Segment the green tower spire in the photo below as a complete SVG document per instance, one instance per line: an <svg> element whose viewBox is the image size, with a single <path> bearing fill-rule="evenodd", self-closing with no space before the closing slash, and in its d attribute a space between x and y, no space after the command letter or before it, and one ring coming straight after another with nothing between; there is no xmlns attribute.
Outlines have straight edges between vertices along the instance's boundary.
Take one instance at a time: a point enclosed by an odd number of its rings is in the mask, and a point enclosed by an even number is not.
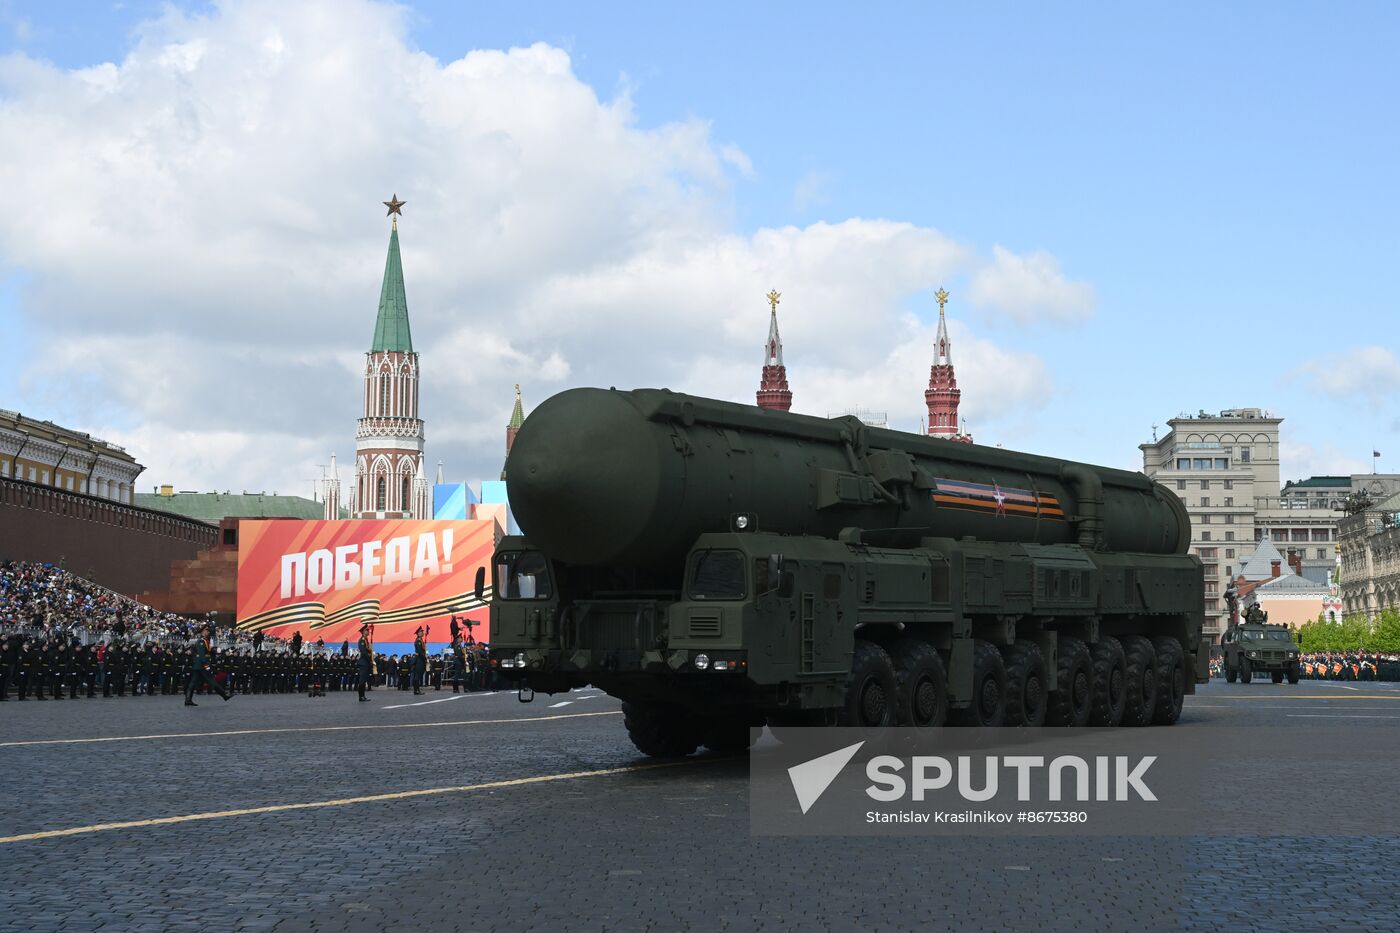
<svg viewBox="0 0 1400 933"><path fill-rule="evenodd" d="M397 221L395 217L392 228L383 280L373 341L370 352L388 351L413 352L397 230Z"/></svg>

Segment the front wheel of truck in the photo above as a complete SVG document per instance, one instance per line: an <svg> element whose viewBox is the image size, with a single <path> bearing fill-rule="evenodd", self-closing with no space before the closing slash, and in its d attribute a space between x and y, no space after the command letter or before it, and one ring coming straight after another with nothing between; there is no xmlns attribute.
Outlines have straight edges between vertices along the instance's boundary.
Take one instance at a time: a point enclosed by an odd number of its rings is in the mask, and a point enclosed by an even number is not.
<svg viewBox="0 0 1400 933"><path fill-rule="evenodd" d="M625 726L632 741L638 750L649 756L666 758L687 756L693 753L701 743L701 738L690 717L681 708L663 704L643 704L624 702L622 706Z"/></svg>

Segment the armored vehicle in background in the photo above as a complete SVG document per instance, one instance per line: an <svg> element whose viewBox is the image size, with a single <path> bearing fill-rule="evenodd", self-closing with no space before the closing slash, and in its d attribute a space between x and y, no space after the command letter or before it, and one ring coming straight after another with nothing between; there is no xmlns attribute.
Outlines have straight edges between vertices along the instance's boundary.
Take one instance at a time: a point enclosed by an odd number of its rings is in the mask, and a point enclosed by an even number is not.
<svg viewBox="0 0 1400 933"><path fill-rule="evenodd" d="M1221 639L1226 679L1233 684L1237 679L1249 684L1256 674L1268 674L1274 683L1281 683L1286 676L1289 684L1298 684L1300 677L1299 650L1287 625L1267 623L1267 613L1255 603L1246 609L1243 621L1227 628Z"/></svg>
<svg viewBox="0 0 1400 933"><path fill-rule="evenodd" d="M506 464L509 501L524 535L502 538L492 561L490 628L493 662L503 676L535 691L559 692L590 683L623 700L627 730L640 751L661 756L746 748L755 726L830 723L861 726L1020 725L1171 725L1207 670L1208 652L1200 643L1204 609L1202 564L1187 552L1191 522L1176 495L1139 474L870 427L851 417L823 419L655 390L573 389L546 400L523 422Z"/></svg>

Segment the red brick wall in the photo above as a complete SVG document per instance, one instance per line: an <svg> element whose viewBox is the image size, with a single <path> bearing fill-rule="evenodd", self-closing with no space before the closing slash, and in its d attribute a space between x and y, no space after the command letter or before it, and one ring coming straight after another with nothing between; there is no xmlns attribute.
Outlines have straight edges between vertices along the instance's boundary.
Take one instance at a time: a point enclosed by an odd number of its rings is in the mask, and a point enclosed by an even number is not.
<svg viewBox="0 0 1400 933"><path fill-rule="evenodd" d="M169 582L172 561L194 559L200 550L215 545L220 530L197 521L11 479L1 479L0 484L0 560L7 559L61 563L66 569L118 592L131 596L143 590L165 589Z"/></svg>

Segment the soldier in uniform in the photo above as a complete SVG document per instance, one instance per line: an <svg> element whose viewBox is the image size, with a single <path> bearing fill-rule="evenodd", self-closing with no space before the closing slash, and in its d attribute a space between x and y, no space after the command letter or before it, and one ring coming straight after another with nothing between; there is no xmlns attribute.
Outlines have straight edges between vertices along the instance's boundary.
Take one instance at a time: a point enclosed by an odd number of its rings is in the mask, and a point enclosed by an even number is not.
<svg viewBox="0 0 1400 933"><path fill-rule="evenodd" d="M422 685L424 685L427 668L426 641L426 633L421 625L416 631L415 635L412 674L413 696L423 695Z"/></svg>
<svg viewBox="0 0 1400 933"><path fill-rule="evenodd" d="M17 661L17 652L15 642L8 633L0 634L0 701L7 701L9 689L14 677L14 668Z"/></svg>
<svg viewBox="0 0 1400 933"><path fill-rule="evenodd" d="M459 687L465 688L467 683L467 673L468 669L467 654L459 636L455 636L451 646L453 661L453 667L451 675L454 695L459 692Z"/></svg>
<svg viewBox="0 0 1400 933"><path fill-rule="evenodd" d="M357 680L358 700L365 701L370 699L366 694L373 666L373 646L370 631L370 624L366 622L361 625L358 646L358 675Z"/></svg>
<svg viewBox="0 0 1400 933"><path fill-rule="evenodd" d="M232 694L220 687L215 679L212 667L212 660L211 627L206 624L203 628L201 634L195 645L191 674L186 686L185 699L185 706L196 706L192 695L199 686L206 685L226 701L230 699Z"/></svg>
<svg viewBox="0 0 1400 933"><path fill-rule="evenodd" d="M28 637L20 636L16 656L16 680L18 692L18 699L22 701L27 700L33 674L34 658L32 643Z"/></svg>

